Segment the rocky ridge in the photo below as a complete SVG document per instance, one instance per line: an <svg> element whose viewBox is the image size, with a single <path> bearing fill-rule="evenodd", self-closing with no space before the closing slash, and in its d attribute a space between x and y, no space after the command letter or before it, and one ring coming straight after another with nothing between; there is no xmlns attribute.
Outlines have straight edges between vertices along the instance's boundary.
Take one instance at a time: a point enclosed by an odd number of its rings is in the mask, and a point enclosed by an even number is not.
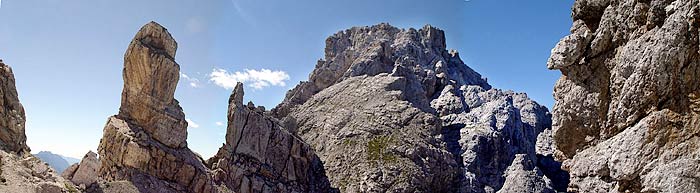
<svg viewBox="0 0 700 193"><path fill-rule="evenodd" d="M573 9L573 23L571 34L562 39L555 47L547 64L548 68L561 71L562 75L554 89L555 105L553 111L553 133L558 159L565 161L563 167L571 173L571 182L567 188L573 192L700 192L698 184L700 177L700 152L698 148L700 127L700 78L699 50L700 3L696 0L680 1L662 0L635 1L631 0L576 0Z"/></svg>
<svg viewBox="0 0 700 193"><path fill-rule="evenodd" d="M337 33L326 40L325 59L319 60L308 81L302 82L287 93L286 98L272 112L284 125L311 145L323 162L332 184L343 192L463 192L530 191L549 192L565 187L567 176L553 160L550 134L550 116L547 110L522 94L494 89L477 73L464 64L456 51L447 51L443 31L430 26L419 29L399 29L387 24L381 24L369 27L357 27Z"/></svg>

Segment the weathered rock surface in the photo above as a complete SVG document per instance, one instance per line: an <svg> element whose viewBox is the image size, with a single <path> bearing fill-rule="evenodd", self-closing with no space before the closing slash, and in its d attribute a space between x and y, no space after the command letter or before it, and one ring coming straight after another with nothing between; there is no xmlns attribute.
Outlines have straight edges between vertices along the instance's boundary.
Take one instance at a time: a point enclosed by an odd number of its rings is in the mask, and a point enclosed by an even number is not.
<svg viewBox="0 0 700 193"><path fill-rule="evenodd" d="M11 68L5 64L0 59L0 95L3 99L0 99L0 117L3 117L0 120L0 148L5 151L17 153L25 153L30 151L29 147L26 144L25 123L26 119L24 109L22 105L19 101L17 92L15 86L15 79Z"/></svg>
<svg viewBox="0 0 700 193"><path fill-rule="evenodd" d="M214 157L208 160L214 173L215 180L224 184L232 190L239 193L260 192L333 192L323 169L323 165L310 146L281 126L278 120L265 114L264 108L255 107L251 102L247 105L243 105L243 85L238 82L229 100L228 125L225 144Z"/></svg>
<svg viewBox="0 0 700 193"><path fill-rule="evenodd" d="M553 191L553 187L565 187L567 175L545 159L551 157L551 139L544 135L550 134L551 119L547 110L522 94L494 89L477 73L465 65L455 51L447 52L443 31L429 25L419 30L412 29L402 30L383 23L372 27L357 27L337 33L327 39L325 59L319 61L307 82L303 82L287 93L285 100L272 111L287 129L295 132L314 148L322 161L332 184L343 192L494 192L498 191L511 192ZM537 147L541 147L543 153L550 149L550 155L539 154ZM552 165L556 168L541 169Z"/></svg>
<svg viewBox="0 0 700 193"><path fill-rule="evenodd" d="M174 98L174 94L179 78L179 66L174 60L177 44L166 29L154 22L151 22L143 27L135 36L124 56L124 86L119 116L142 127L145 132L154 139L171 148L186 147L187 125L182 109Z"/></svg>
<svg viewBox="0 0 700 193"><path fill-rule="evenodd" d="M97 154L91 151L83 157L80 163L72 165L61 174L62 178L69 180L75 184L75 185L87 187L97 182L98 182L98 171L100 167L100 163L97 157Z"/></svg>
<svg viewBox="0 0 700 193"><path fill-rule="evenodd" d="M700 60L699 45L700 8L698 0L649 0L645 1L623 0L576 0L573 10L573 25L570 35L562 39L552 51L552 55L547 65L551 69L559 69L562 74L554 89L555 105L553 112L553 132L558 159L565 160L563 167L571 173L570 192L700 192L700 147L700 91Z"/></svg>
<svg viewBox="0 0 700 193"><path fill-rule="evenodd" d="M151 22L143 27L137 34L125 54L124 82L125 82L119 114L109 118L103 132L103 137L99 146L100 162L99 176L106 181L117 181L124 180L129 181L142 192L210 192L215 191L214 185L208 170L205 166L202 159L188 148L186 143L187 131L187 124L181 108L174 98L174 93L179 77L179 66L174 60L176 48L176 43L167 30L155 22Z"/></svg>
<svg viewBox="0 0 700 193"><path fill-rule="evenodd" d="M66 180L61 177L47 164L30 154L19 155L3 151L0 151L0 192L27 193L60 193L73 191L77 193L77 190L71 182Z"/></svg>

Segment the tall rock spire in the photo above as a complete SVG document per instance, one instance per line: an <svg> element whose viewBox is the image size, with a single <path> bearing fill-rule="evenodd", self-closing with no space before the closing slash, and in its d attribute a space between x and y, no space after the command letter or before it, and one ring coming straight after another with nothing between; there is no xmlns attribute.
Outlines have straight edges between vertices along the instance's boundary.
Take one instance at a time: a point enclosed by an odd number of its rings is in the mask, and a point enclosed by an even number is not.
<svg viewBox="0 0 700 193"><path fill-rule="evenodd" d="M25 122L26 121L24 108L20 102L18 96L15 86L15 78L12 69L0 60L0 98L0 116L0 148L10 152L19 153L26 153L30 151L29 147L26 145Z"/></svg>
<svg viewBox="0 0 700 193"><path fill-rule="evenodd" d="M118 115L110 117L104 129L103 136L99 147L100 163L99 176L108 181L123 180L131 181L142 192L214 192L213 183L208 170L200 157L187 148L187 125L183 111L174 97L174 93L179 77L179 66L174 60L177 44L165 28L154 22L150 22L141 28L132 41L124 57L124 89L122 95L122 104Z"/></svg>
<svg viewBox="0 0 700 193"><path fill-rule="evenodd" d="M121 106L118 116L123 119L132 120L134 124L141 126L151 137L168 146L173 148L186 147L187 123L182 109L174 98L175 91L180 75L179 71L180 67L174 60L177 44L165 28L154 22L150 22L141 28L132 41L124 57L124 69L123 73L124 83Z"/></svg>

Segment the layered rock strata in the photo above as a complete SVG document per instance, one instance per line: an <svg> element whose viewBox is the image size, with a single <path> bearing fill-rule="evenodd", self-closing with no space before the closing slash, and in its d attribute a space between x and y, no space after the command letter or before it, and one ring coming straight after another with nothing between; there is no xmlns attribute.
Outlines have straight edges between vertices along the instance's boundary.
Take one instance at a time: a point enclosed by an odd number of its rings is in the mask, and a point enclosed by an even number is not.
<svg viewBox="0 0 700 193"><path fill-rule="evenodd" d="M699 0L649 0L645 1L623 0L576 0L573 9L573 23L571 34L562 39L553 50L547 66L551 69L561 70L562 75L554 89L555 105L553 111L554 140L556 145L558 158L565 161L563 167L571 173L571 182L568 187L571 192L700 192L700 150L698 146L700 142L700 70L699 36L700 16Z"/></svg>
<svg viewBox="0 0 700 193"><path fill-rule="evenodd" d="M143 192L213 192L215 189L208 170L205 166L202 159L188 148L186 143L187 131L187 124L182 110L174 96L175 89L179 78L179 66L174 60L177 44L165 28L154 22L151 22L142 27L130 44L124 58L124 89L122 95L122 104L118 115L109 118L103 132L103 137L99 145L100 163L99 176L105 180L110 181L126 180L130 181Z"/></svg>
<svg viewBox="0 0 700 193"><path fill-rule="evenodd" d="M337 33L326 40L325 58L319 61L309 79L288 92L283 102L272 111L287 129L294 131L315 149L323 163L332 184L343 192L440 192L551 191L565 186L567 174L553 167L558 167L546 150L551 150L550 129L551 121L547 109L521 94L493 89L481 75L466 66L455 51L447 51L443 31L430 26L419 29L399 29L386 24L367 27L357 27ZM543 151L535 150L539 143ZM543 140L538 143L539 134Z"/></svg>

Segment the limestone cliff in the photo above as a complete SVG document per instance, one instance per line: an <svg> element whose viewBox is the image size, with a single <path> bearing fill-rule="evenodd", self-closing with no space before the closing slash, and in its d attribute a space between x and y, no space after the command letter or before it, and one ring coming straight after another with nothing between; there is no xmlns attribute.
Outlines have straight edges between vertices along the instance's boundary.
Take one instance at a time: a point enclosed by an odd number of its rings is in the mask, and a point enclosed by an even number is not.
<svg viewBox="0 0 700 193"><path fill-rule="evenodd" d="M648 0L644 1L628 0L576 0L573 9L573 23L571 34L562 39L553 50L547 66L551 69L561 70L562 75L554 89L553 129L558 158L564 160L564 168L571 173L570 192L699 192L700 166L700 136L700 64L699 43L700 9L698 0Z"/></svg>
<svg viewBox="0 0 700 193"><path fill-rule="evenodd" d="M287 129L294 131L317 151L333 186L344 192L549 192L565 187L567 174L559 170L551 155L550 116L546 108L529 99L526 95L492 88L483 77L463 63L456 51L447 51L443 30L429 26L419 29L399 29L387 24L381 24L369 27L356 27L337 33L326 40L325 58L318 62L308 81L302 82L289 92L283 102L272 111Z"/></svg>

